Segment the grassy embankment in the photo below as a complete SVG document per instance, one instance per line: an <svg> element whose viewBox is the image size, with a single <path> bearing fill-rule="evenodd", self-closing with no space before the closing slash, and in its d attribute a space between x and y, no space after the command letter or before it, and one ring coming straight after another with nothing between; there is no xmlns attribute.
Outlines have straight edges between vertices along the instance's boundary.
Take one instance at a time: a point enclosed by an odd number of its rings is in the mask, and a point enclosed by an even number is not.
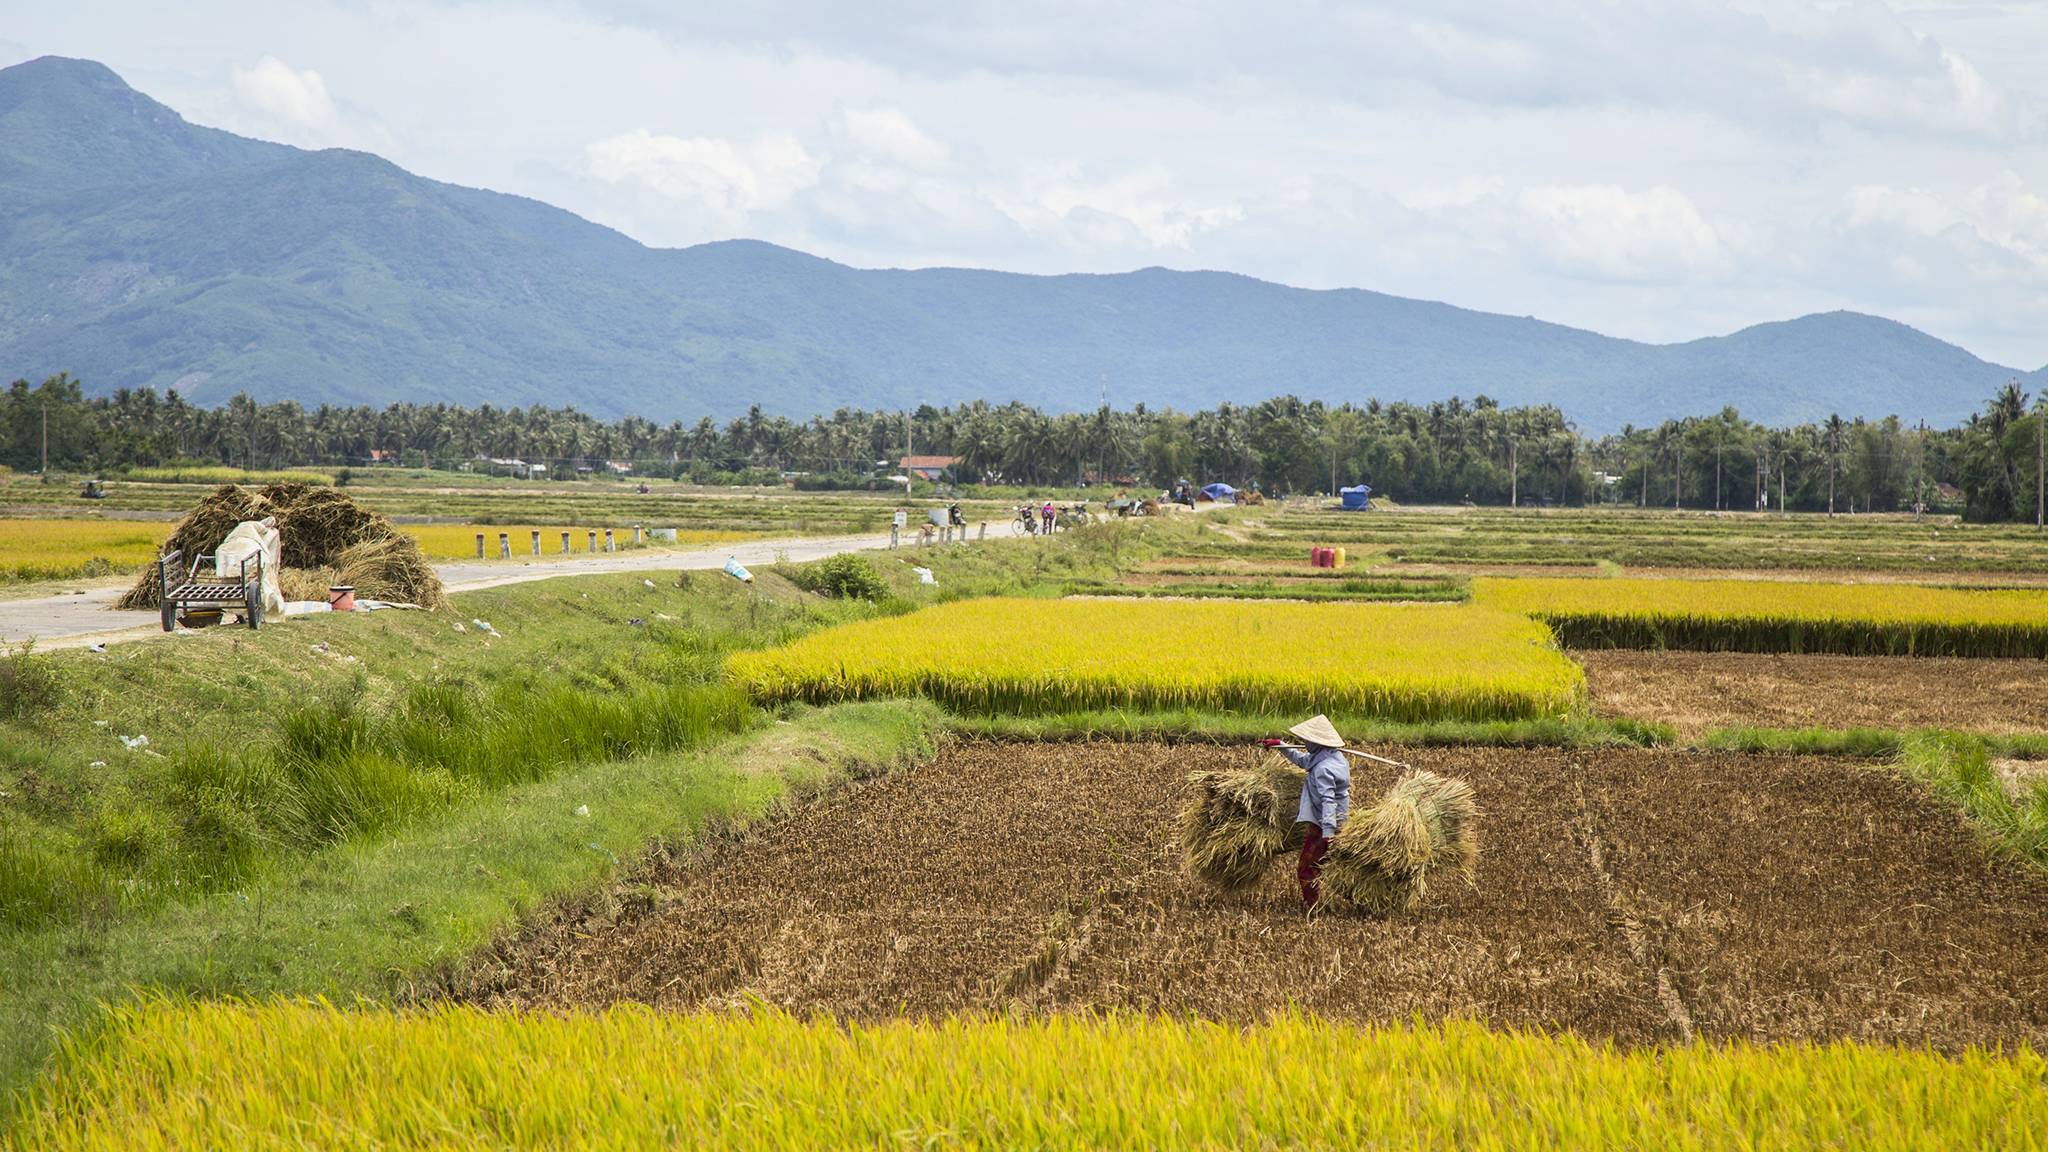
<svg viewBox="0 0 2048 1152"><path fill-rule="evenodd" d="M577 578L464 595L452 613L301 619L253 635L229 630L115 646L105 653L15 654L0 669L0 972L0 1091L19 1088L48 1052L52 1026L88 1024L98 1003L139 986L220 994L270 992L382 996L451 962L545 901L598 887L657 840L687 841L707 829L755 818L792 793L927 750L941 719L931 706L909 701L764 715L720 681L723 654L878 610L809 598L770 576L754 591L715 573L645 584L639 575Z"/></svg>

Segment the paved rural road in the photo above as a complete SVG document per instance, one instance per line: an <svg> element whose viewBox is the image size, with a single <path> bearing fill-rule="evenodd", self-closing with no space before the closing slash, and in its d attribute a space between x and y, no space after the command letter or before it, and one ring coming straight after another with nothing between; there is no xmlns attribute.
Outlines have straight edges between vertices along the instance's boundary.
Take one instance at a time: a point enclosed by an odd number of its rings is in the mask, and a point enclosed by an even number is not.
<svg viewBox="0 0 2048 1152"><path fill-rule="evenodd" d="M448 592L454 593L569 575L630 571L721 568L730 556L747 565L769 564L780 554L791 561L806 561L850 551L887 547L887 536L853 536L767 539L696 550L639 549L608 555L555 560L441 563L435 566ZM38 649L81 647L92 643L130 640L163 634L156 611L122 611L111 607L124 589L106 586L70 594L0 601L0 644L14 645L34 638Z"/></svg>

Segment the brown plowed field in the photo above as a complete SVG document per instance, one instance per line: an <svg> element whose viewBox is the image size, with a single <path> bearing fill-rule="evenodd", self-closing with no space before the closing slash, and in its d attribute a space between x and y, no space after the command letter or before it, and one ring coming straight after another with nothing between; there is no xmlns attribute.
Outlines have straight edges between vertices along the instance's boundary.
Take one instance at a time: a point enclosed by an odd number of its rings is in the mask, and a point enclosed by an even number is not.
<svg viewBox="0 0 2048 1152"><path fill-rule="evenodd" d="M1596 712L1670 723L1688 736L1720 726L1804 727L1909 729L1927 727L1996 732L2048 732L2048 661L2030 660L1589 650L1571 652L1584 667Z"/></svg>
<svg viewBox="0 0 2048 1152"><path fill-rule="evenodd" d="M676 1008L766 1002L854 1017L1006 1010L1146 1010L1245 1021L1296 1006L1359 1022L1471 1016L1497 1025L1564 1028L1635 1045L1698 1035L1771 1040L1848 1037L1939 1046L2048 1040L2048 881L2017 866L1991 864L1956 816L1880 770L1830 760L1633 751L1414 750L1410 757L1473 782L1485 807L1479 884L1438 888L1418 912L1390 920L1300 914L1283 864L1248 896L1217 897L1180 873L1172 827L1186 772L1242 752L1161 745L969 745L923 767L845 788L705 857L645 874L610 898L507 943L474 970L460 995L483 1003L559 1006L637 1000ZM1360 766L1358 791L1375 792L1390 780Z"/></svg>

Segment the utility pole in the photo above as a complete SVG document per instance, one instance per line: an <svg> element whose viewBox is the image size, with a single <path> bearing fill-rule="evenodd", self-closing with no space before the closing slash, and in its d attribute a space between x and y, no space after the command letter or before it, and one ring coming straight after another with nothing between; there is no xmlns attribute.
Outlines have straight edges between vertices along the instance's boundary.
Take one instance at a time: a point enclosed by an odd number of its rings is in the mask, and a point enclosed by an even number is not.
<svg viewBox="0 0 2048 1152"><path fill-rule="evenodd" d="M1518 469L1517 444L1514 438L1510 436L1508 442L1510 453L1510 469L1511 507L1518 507Z"/></svg>
<svg viewBox="0 0 2048 1152"><path fill-rule="evenodd" d="M1781 513L1787 511L1786 496L1786 472L1785 455L1788 449L1781 449L1779 454L1777 475L1779 480L1779 509Z"/></svg>
<svg viewBox="0 0 2048 1152"><path fill-rule="evenodd" d="M1830 426L1828 444L1828 516L1833 517L1836 513L1836 501L1835 488L1837 464L1837 454L1839 450L1839 442L1834 430Z"/></svg>
<svg viewBox="0 0 2048 1152"><path fill-rule="evenodd" d="M1925 507L1926 479L1926 426L1924 419L1919 422L1916 449L1916 494L1914 506L1914 515L1916 520L1922 516Z"/></svg>
<svg viewBox="0 0 2048 1152"><path fill-rule="evenodd" d="M1723 496L1723 455L1724 441L1717 436L1715 460L1715 506L1717 511L1723 509L1725 502Z"/></svg>
<svg viewBox="0 0 2048 1152"><path fill-rule="evenodd" d="M42 403L41 422L41 467L39 475L47 479L48 471L48 402L46 398Z"/></svg>
<svg viewBox="0 0 2048 1152"><path fill-rule="evenodd" d="M1674 511L1679 510L1682 492L1682 439L1674 439Z"/></svg>
<svg viewBox="0 0 2048 1152"><path fill-rule="evenodd" d="M2048 509L2048 390L2044 390L2037 400L2037 499L2036 508L2037 534L2044 530L2044 509Z"/></svg>
<svg viewBox="0 0 2048 1152"><path fill-rule="evenodd" d="M1103 423L1104 436L1098 443L1098 484L1107 484L1108 480L1106 465L1107 435L1111 418L1107 402L1106 373L1099 373L1099 410ZM1334 475L1334 456L1333 458L1333 477Z"/></svg>

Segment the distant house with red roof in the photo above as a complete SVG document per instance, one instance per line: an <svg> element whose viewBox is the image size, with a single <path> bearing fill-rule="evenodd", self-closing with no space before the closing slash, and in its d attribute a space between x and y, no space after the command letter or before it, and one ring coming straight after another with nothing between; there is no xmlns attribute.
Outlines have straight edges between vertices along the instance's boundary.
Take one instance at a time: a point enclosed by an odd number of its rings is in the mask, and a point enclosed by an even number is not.
<svg viewBox="0 0 2048 1152"><path fill-rule="evenodd" d="M899 462L899 470L903 475L919 477L931 481L936 481L948 469L959 463L961 456L912 455L902 457Z"/></svg>

